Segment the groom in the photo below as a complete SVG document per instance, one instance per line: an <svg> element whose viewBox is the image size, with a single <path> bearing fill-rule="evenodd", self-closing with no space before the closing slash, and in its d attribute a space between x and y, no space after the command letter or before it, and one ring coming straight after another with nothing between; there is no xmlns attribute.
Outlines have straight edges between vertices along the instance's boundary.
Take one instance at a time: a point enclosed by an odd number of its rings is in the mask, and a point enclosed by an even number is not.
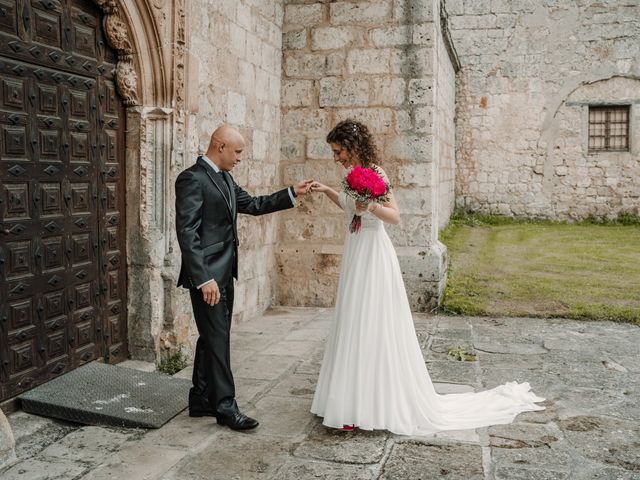
<svg viewBox="0 0 640 480"><path fill-rule="evenodd" d="M233 308L234 290L233 279L237 277L238 238L236 224L237 213L260 215L294 207L296 196L308 193L311 181L305 181L270 195L253 197L236 184L229 172L240 162L245 143L241 133L225 124L213 131L207 153L199 157L194 165L181 172L176 181L176 229L182 255L182 263L177 285L189 289L195 319L199 334L197 340L191 389L189 395L189 413L192 417L215 416L218 424L226 425L235 430L248 430L259 426L257 421L241 413L235 401L235 388L230 363L230 330Z"/></svg>

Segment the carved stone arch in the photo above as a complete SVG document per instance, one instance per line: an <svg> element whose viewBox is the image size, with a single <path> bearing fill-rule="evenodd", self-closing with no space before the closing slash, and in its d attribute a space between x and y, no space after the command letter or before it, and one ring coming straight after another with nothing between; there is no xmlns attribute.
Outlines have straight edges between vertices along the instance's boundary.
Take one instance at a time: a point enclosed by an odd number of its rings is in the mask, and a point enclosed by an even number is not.
<svg viewBox="0 0 640 480"><path fill-rule="evenodd" d="M104 11L103 25L108 42L117 52L116 82L120 94L126 106L126 225L129 303L128 308L129 350L133 358L154 362L163 350L171 350L173 344L168 346L166 339L173 329L178 293L173 284L176 254L180 249L174 244L172 203L173 179L183 164L187 120L185 87L187 71L186 11L185 0L91 0Z"/></svg>
<svg viewBox="0 0 640 480"><path fill-rule="evenodd" d="M156 74L163 72L161 61L155 54L159 45L155 43L157 29L153 18L149 10L147 2L123 2L119 0L92 0L104 11L103 26L107 40L111 47L118 53L118 61L116 73L116 83L121 97L127 107L140 105L145 103L158 104L161 96L156 94L166 90L161 87L164 76ZM151 82L140 81L145 79L152 78Z"/></svg>

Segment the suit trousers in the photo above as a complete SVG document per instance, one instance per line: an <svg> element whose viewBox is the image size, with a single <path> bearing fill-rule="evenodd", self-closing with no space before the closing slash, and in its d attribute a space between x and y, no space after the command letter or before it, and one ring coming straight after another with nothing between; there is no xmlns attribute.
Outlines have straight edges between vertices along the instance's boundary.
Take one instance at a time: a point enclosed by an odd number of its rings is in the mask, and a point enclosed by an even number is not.
<svg viewBox="0 0 640 480"><path fill-rule="evenodd" d="M204 301L202 291L198 289L190 289L191 300L195 319L199 335L196 347L192 380L193 384L189 396L189 403L190 409L201 410L211 410L218 413L229 413L226 411L235 409L235 386L230 364L230 332L234 298L234 290L233 279L226 285L219 285L221 296L218 304L211 306Z"/></svg>

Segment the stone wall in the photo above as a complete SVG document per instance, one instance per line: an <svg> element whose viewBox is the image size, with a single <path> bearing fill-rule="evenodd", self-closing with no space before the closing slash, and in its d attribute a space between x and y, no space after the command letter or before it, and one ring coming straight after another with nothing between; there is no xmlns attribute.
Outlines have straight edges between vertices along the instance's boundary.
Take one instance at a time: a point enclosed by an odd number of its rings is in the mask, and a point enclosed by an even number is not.
<svg viewBox="0 0 640 480"><path fill-rule="evenodd" d="M439 60L438 36L439 4L432 0L400 0L317 2L285 0L283 47L282 118L282 171L285 184L304 178L314 178L336 187L344 171L332 161L332 154L324 139L334 124L347 117L365 122L374 133L385 170L390 177L402 214L402 225L387 228L398 253L412 306L415 310L425 310L435 305L444 279L444 248L437 240L439 194L443 194L444 204L451 203L452 189L440 192L437 154L441 141L448 142L448 157L442 161L448 171L444 176L451 186L453 104L450 91L436 104L434 88L438 76L445 83L454 84L445 66L441 71L434 67ZM284 214L277 254L279 273L277 300L280 304L327 306L333 305L345 227L341 212L322 195L303 200L300 209ZM450 109L440 119L437 108ZM436 134L437 124L450 126Z"/></svg>
<svg viewBox="0 0 640 480"><path fill-rule="evenodd" d="M191 5L191 27L190 49L199 67L193 72L198 92L197 108L190 121L186 167L195 161L196 155L206 150L212 131L222 122L235 126L246 138L247 144L241 163L232 171L235 181L253 195L267 194L283 187L278 170L280 158L280 101L283 5L281 1L226 0L213 2L202 0L192 0ZM271 305L274 295L276 268L274 253L277 236L278 214L259 217L238 216L239 252L239 280L236 284L234 319L239 320L259 314ZM195 326L191 320L190 304L185 293L183 302L188 306L184 321L189 323L195 335Z"/></svg>
<svg viewBox="0 0 640 480"><path fill-rule="evenodd" d="M153 362L182 348L189 353L198 337L188 293L175 287L181 263L180 249L175 234L174 184L176 176L195 161L196 155L206 150L212 131L223 121L238 128L248 141L243 161L234 171L235 180L250 192L257 194L269 193L281 187L278 171L280 135L280 98L283 8L281 2L224 0L215 2L175 0L147 5L147 0L136 3L122 3L123 18L127 20L129 37L124 40L134 53L125 51L125 65L130 63L136 71L123 82L133 89L127 115L127 231L129 346L132 358ZM276 263L274 255L278 221L276 217L248 218L241 215L238 225L240 241L240 280L237 284L234 318L238 320L261 313L272 304Z"/></svg>
<svg viewBox="0 0 640 480"><path fill-rule="evenodd" d="M578 219L588 215L613 216L625 211L637 212L640 204L640 132L638 110L640 99L640 3L634 0L611 2L589 1L515 1L497 0L487 1L447 0L446 4L451 17L452 35L463 67L458 84L457 137L457 205L468 210L508 215L538 216L561 219ZM587 113L589 104L631 104L631 152L589 154L587 147Z"/></svg>
<svg viewBox="0 0 640 480"><path fill-rule="evenodd" d="M456 72L459 68L459 62L455 50L450 50L453 46L444 42L449 37L447 12L443 12L443 21L433 23L437 31L435 38L436 42L434 69L435 82L434 93L434 101L437 123L433 126L436 151L434 153L434 160L437 166L438 176L438 195L437 224L440 229L445 227L448 223L455 206L455 177L456 173L455 146Z"/></svg>

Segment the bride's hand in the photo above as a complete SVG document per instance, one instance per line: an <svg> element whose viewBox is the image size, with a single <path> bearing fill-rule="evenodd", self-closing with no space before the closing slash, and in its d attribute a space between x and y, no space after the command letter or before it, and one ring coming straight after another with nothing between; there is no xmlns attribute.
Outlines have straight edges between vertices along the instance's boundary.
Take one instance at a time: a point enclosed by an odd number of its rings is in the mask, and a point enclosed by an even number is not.
<svg viewBox="0 0 640 480"><path fill-rule="evenodd" d="M356 201L356 213L360 215L369 210L370 202L362 202Z"/></svg>
<svg viewBox="0 0 640 480"><path fill-rule="evenodd" d="M318 192L322 193L327 192L329 188L325 185L319 182L315 181L311 184L310 188L311 192Z"/></svg>

